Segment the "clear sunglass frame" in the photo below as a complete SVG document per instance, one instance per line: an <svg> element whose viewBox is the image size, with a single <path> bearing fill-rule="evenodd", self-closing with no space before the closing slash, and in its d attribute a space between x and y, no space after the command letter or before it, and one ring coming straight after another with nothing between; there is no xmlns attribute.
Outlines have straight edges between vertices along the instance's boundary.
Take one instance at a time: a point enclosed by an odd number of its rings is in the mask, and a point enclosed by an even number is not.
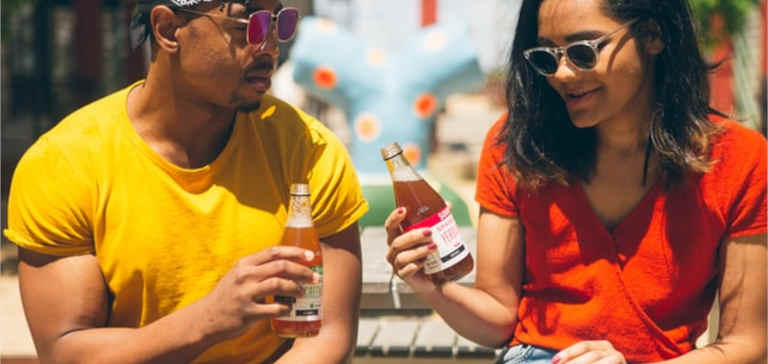
<svg viewBox="0 0 768 364"><path fill-rule="evenodd" d="M540 46L528 49L523 52L524 57L531 67L543 76L550 76L554 75L559 67L563 55L565 55L567 61L580 70L587 71L594 69L599 58L600 49L598 47L609 38L621 30L636 22L639 19L635 18L621 25L616 29L593 40L586 40L576 41L563 46L553 47ZM595 61L591 66L583 67L574 61L568 54L568 49L576 46L587 46L591 51ZM545 52L554 58L556 66L555 72L549 73L545 71L535 64L531 57L534 52Z"/></svg>

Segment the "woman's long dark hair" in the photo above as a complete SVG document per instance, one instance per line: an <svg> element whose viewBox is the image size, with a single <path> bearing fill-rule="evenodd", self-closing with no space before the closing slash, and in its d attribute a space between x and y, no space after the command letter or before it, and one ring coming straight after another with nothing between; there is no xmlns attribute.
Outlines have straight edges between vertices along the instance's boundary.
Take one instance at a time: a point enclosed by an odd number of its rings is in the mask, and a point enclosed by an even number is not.
<svg viewBox="0 0 768 364"><path fill-rule="evenodd" d="M626 21L636 18L640 20L631 26L631 33L641 41L651 36L660 36L665 46L662 52L656 56L655 78L653 82L654 98L656 104L655 117L650 126L649 146L659 156L664 174L670 183L679 182L686 171L704 172L709 169L708 147L711 137L721 129L707 118L710 113L718 113L709 106L709 86L707 76L712 68L702 57L694 28L690 7L686 0L603 0L603 13L611 17ZM534 188L551 181L567 184L571 176L587 182L595 171L597 138L595 128L578 128L573 125L561 97L550 87L545 78L536 72L526 61L523 55L524 50L538 45L538 14L542 0L523 0L511 53L506 92L509 111L506 122L497 141L507 147L507 164L517 177L520 185ZM660 35L648 31L648 20L654 21L660 29Z"/></svg>

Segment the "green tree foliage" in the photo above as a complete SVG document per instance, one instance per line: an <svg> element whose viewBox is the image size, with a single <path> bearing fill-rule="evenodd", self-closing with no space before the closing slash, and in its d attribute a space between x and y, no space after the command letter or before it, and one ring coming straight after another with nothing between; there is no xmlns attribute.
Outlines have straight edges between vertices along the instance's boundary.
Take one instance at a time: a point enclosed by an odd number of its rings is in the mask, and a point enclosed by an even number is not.
<svg viewBox="0 0 768 364"><path fill-rule="evenodd" d="M10 24L9 20L16 14L18 9L25 4L30 4L30 6L35 6L35 0L3 0L0 9L0 31L2 34L2 42L5 43L10 35L9 31L13 31L13 29L10 29Z"/></svg>
<svg viewBox="0 0 768 364"><path fill-rule="evenodd" d="M761 0L690 0L694 14L698 21L699 31L705 44L710 46L718 40L712 29L712 20L716 14L720 14L723 18L725 31L729 34L737 34L742 31L746 23L747 17L750 12L754 11L756 6L759 6Z"/></svg>

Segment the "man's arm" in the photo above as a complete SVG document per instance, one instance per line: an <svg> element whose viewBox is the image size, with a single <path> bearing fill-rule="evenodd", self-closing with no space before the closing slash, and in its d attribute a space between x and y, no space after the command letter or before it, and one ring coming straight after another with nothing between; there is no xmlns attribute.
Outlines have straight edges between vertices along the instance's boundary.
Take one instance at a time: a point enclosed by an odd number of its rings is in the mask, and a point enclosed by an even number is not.
<svg viewBox="0 0 768 364"><path fill-rule="evenodd" d="M40 254L20 248L19 280L25 312L41 363L112 363L116 364L151 363L182 363L189 362L213 344L244 332L252 322L266 319L287 312L290 308L281 304L261 304L260 298L276 294L296 296L302 291L298 283L312 281L312 270L291 260L310 259L306 250L293 247L275 247L241 259L220 281L206 297L141 328L106 328L108 313L107 287L95 256L89 255L58 257Z"/></svg>
<svg viewBox="0 0 768 364"><path fill-rule="evenodd" d="M71 363L118 363L187 362L203 351L207 345L193 326L199 314L198 307L191 306L187 309L164 318L142 329L122 328L100 328L106 325L108 309L107 304L107 289L95 256L89 255L58 257L44 255L20 248L19 276L22 299L26 315L38 354L42 362Z"/></svg>
<svg viewBox="0 0 768 364"><path fill-rule="evenodd" d="M357 222L338 233L322 239L322 250L324 270L322 308L323 313L321 333L314 337L296 339L293 347L276 363L280 364L297 363L342 363L347 361L355 347L360 302L362 273L361 262L360 238Z"/></svg>

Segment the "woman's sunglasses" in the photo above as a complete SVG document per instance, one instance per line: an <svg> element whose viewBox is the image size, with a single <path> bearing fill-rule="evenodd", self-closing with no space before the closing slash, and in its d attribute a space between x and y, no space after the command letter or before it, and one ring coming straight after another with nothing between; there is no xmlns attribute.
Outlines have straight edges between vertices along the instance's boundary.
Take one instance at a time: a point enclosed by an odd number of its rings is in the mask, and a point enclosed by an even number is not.
<svg viewBox="0 0 768 364"><path fill-rule="evenodd" d="M207 13L181 8L176 9L180 11L203 16L226 19L247 25L246 30L248 44L259 45L267 38L273 21L275 22L277 31L277 39L281 42L288 42L295 36L299 15L298 8L286 7L278 11L277 15L273 15L269 10L262 10L251 13L247 19Z"/></svg>
<svg viewBox="0 0 768 364"><path fill-rule="evenodd" d="M565 55L567 60L572 64L581 70L586 71L593 69L596 65L599 57L599 52L604 41L622 29L634 23L638 19L633 19L623 24L615 30L596 39L573 42L565 46L557 47L537 47L525 50L523 54L526 59L533 68L539 73L544 76L551 76L556 73L563 55Z"/></svg>

